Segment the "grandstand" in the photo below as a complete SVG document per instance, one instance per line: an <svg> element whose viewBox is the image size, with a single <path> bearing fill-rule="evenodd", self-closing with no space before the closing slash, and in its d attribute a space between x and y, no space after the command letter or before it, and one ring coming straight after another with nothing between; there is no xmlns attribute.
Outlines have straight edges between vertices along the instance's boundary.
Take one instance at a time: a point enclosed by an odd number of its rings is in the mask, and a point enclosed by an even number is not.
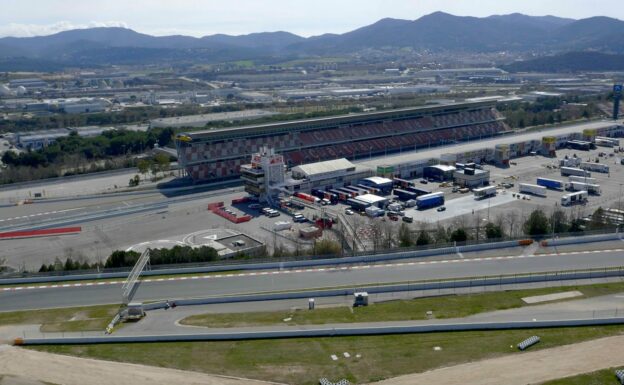
<svg viewBox="0 0 624 385"><path fill-rule="evenodd" d="M493 102L471 102L354 114L332 117L232 128L217 129L180 134L175 138L180 164L195 181L213 181L239 177L239 166L249 162L250 156L264 146L272 148L283 156L289 166L341 158L355 159L423 148L498 135L508 129Z"/></svg>

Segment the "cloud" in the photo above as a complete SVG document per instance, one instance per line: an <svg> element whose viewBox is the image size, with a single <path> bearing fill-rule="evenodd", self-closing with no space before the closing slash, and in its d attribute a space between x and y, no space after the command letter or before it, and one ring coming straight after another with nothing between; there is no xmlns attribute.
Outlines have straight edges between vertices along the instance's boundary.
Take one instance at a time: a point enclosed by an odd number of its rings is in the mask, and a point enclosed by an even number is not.
<svg viewBox="0 0 624 385"><path fill-rule="evenodd" d="M43 36L52 34L63 31L75 29L80 29L102 27L122 27L127 28L127 24L125 22L115 21L106 21L102 22L98 21L94 21L87 23L82 23L78 24L66 21L62 21L51 24L29 24L11 23L4 25L0 25L0 36L24 37Z"/></svg>

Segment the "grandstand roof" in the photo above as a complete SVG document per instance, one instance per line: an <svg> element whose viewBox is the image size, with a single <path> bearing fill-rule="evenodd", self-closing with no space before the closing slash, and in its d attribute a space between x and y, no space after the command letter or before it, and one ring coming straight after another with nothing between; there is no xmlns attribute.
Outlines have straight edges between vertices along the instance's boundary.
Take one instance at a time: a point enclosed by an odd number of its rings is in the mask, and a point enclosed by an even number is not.
<svg viewBox="0 0 624 385"><path fill-rule="evenodd" d="M344 170L350 169L354 169L355 165L346 159L342 158L340 159L330 160L321 162L306 164L294 167L292 172L296 172L304 174L307 176L323 174Z"/></svg>
<svg viewBox="0 0 624 385"><path fill-rule="evenodd" d="M179 134L178 138L183 137L187 138L194 142L229 139L236 137L255 135L268 135L283 131L289 131L293 129L305 130L306 129L319 129L339 126L342 124L349 124L365 122L382 121L392 119L406 119L431 114L452 112L465 109L474 108L481 108L495 105L495 101L486 101L484 102L460 102L441 105L414 107L390 110L369 112L310 119L297 120L275 123L197 131Z"/></svg>

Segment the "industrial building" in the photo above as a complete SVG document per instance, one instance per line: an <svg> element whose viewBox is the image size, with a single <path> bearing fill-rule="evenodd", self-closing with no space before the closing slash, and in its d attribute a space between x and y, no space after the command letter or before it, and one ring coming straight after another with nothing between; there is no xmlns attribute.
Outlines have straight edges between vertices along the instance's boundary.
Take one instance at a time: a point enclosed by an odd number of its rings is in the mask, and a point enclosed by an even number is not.
<svg viewBox="0 0 624 385"><path fill-rule="evenodd" d="M360 165L356 165L345 159L339 159L302 165L292 168L291 172L286 171L283 157L271 149L263 148L260 153L253 154L251 164L241 165L241 178L244 183L246 192L257 197L262 201L270 201L281 193L290 194L297 192L309 193L314 189L320 189L343 186L357 182L362 179L369 177L374 174L372 170Z"/></svg>
<svg viewBox="0 0 624 385"><path fill-rule="evenodd" d="M194 181L213 181L239 177L241 165L248 162L249 156L265 145L283 156L288 167L324 160L346 158L351 160L421 149L466 140L481 139L498 135L509 130L495 107L495 102L477 102L472 103L459 103L363 113L251 126L208 130L178 134L176 141L178 158L182 167Z"/></svg>
<svg viewBox="0 0 624 385"><path fill-rule="evenodd" d="M455 168L454 166L439 164L441 165L434 165L425 167L423 172L423 176L428 179L432 179L436 181L440 181L440 182L453 180Z"/></svg>
<svg viewBox="0 0 624 385"><path fill-rule="evenodd" d="M462 187L472 188L485 186L489 184L490 177L490 173L488 170L484 170L473 168L466 168L462 169L456 170L453 173L453 178L456 184Z"/></svg>

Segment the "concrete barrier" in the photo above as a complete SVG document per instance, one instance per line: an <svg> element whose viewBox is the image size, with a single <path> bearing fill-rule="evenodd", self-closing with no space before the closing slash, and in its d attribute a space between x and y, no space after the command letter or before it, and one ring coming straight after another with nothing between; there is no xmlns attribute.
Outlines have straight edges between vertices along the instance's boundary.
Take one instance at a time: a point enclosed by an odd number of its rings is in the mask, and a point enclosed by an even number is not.
<svg viewBox="0 0 624 385"><path fill-rule="evenodd" d="M68 337L62 338L21 338L14 341L14 345L65 345L88 344L135 343L187 341L217 341L240 340L297 338L310 337L331 337L377 335L443 332L480 331L569 327L615 325L624 323L624 317L615 317L613 318L602 318L563 320L537 321L456 323L403 326L353 327L349 326L341 327L322 327L299 330L274 330L250 332L227 332L165 335L117 336Z"/></svg>
<svg viewBox="0 0 624 385"><path fill-rule="evenodd" d="M622 239L622 233L611 233L607 234L594 235L579 237L570 237L555 239L546 240L541 242L541 245L545 247L552 246L552 247L557 246L577 244L598 242L618 240Z"/></svg>

